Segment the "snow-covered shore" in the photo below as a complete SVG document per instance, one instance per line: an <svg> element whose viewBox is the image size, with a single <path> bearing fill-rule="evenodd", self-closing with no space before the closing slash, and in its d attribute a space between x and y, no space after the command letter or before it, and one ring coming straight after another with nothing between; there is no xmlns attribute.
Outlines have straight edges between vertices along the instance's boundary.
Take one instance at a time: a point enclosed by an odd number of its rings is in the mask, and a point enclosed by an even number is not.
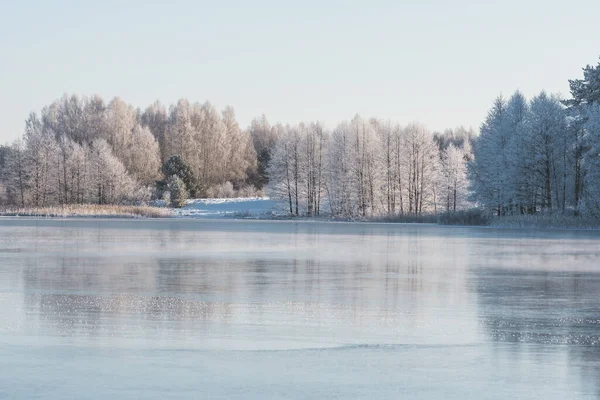
<svg viewBox="0 0 600 400"><path fill-rule="evenodd" d="M88 218L186 218L209 219L239 219L272 220L291 219L299 221L358 222L369 223L424 223L460 226L482 226L499 229L568 230L600 230L600 220L559 214L517 215L483 220L468 218L469 213L462 212L456 213L454 219L448 217L428 215L416 218L409 216L390 218L383 217L377 218L337 219L326 216L316 217L293 217L288 214L285 205L268 197L256 197L254 198L212 198L187 200L185 206L181 208L167 207L164 201L155 201L145 206L91 205L74 205L39 208L31 207L27 208L9 207L0 208L0 217Z"/></svg>
<svg viewBox="0 0 600 400"><path fill-rule="evenodd" d="M259 197L255 198L223 198L201 199L192 199L187 201L184 207L177 209L173 209L174 215L180 217L205 218L244 218L267 219L275 217L281 213L277 211L277 202L267 197Z"/></svg>
<svg viewBox="0 0 600 400"><path fill-rule="evenodd" d="M36 217L74 218L78 217L95 218L175 218L179 217L194 218L238 218L261 219L272 219L283 214L277 211L277 203L266 196L255 198L229 198L195 199L188 200L183 208L175 208L167 207L164 201L153 201L149 205L139 206L104 205L85 204L81 205L72 205L49 207L0 207L0 217L17 217L21 216Z"/></svg>

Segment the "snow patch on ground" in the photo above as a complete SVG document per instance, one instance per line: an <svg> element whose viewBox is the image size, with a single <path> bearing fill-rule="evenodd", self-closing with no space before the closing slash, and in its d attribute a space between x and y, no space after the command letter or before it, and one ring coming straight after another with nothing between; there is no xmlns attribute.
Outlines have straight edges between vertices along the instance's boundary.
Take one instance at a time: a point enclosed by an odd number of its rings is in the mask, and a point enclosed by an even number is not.
<svg viewBox="0 0 600 400"><path fill-rule="evenodd" d="M178 216L183 217L206 218L268 218L277 216L277 202L267 197L259 197L255 198L222 198L200 199L192 199L187 201L184 207L178 209L174 209L174 213Z"/></svg>

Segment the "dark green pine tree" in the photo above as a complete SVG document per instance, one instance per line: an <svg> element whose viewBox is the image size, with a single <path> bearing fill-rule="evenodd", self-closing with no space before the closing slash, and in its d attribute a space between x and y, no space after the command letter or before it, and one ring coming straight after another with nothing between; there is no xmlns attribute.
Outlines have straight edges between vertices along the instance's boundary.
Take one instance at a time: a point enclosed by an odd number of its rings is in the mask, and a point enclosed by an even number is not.
<svg viewBox="0 0 600 400"><path fill-rule="evenodd" d="M165 177L165 181L159 181L157 187L164 191L167 185L167 180L172 176L176 176L182 181L192 197L196 197L198 184L197 183L194 175L188 163L179 155L173 155L166 161L162 167L162 172Z"/></svg>

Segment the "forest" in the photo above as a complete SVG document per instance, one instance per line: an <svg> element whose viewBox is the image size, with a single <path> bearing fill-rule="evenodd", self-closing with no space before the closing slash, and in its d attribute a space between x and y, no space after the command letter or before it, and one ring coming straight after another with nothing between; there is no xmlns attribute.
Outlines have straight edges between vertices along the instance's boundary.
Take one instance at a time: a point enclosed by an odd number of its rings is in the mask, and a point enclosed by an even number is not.
<svg viewBox="0 0 600 400"><path fill-rule="evenodd" d="M240 128L232 106L219 111L210 103L193 103L183 98L169 108L157 102L141 110L116 97L107 103L98 96L65 95L26 119L23 136L10 145L0 146L0 204L24 207L39 207L74 204L143 204L156 199L165 199L175 206L182 206L188 197L251 197L265 194L281 201L289 215L355 218L372 218L384 216L421 216L476 208L497 216L554 213L600 217L600 64L583 68L583 78L569 80L571 96L568 100L543 91L529 100L519 90L507 98L496 98L478 132L461 127L433 133L419 123L402 125L394 121L356 116L330 129L315 120L294 125L270 124L265 115L254 119L247 129Z"/></svg>

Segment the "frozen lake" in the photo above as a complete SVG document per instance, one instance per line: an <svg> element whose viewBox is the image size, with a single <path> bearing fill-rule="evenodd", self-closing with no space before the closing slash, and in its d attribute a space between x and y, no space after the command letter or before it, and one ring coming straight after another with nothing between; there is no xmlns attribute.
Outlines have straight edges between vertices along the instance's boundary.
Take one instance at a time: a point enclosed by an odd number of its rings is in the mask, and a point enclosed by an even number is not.
<svg viewBox="0 0 600 400"><path fill-rule="evenodd" d="M0 219L0 399L139 399L189 398L208 399L399 399L600 399L600 232L543 232L405 225L209 220L84 220Z"/></svg>

